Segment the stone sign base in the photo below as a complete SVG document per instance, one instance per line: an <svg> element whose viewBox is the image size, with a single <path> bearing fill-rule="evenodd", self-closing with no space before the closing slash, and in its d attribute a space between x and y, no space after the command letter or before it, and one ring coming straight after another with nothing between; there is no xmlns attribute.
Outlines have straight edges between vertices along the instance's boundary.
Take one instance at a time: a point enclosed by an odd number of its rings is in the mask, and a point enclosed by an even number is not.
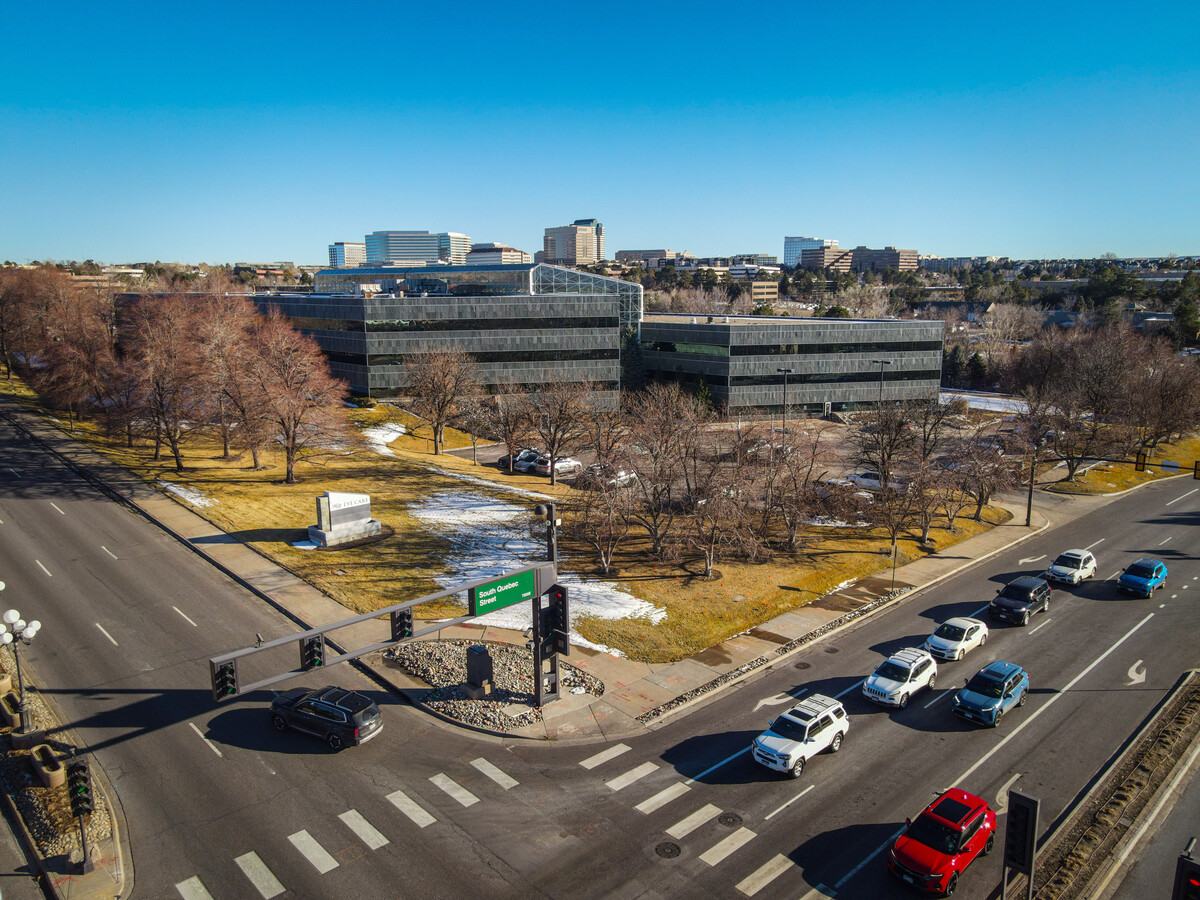
<svg viewBox="0 0 1200 900"><path fill-rule="evenodd" d="M368 519L341 525L335 525L329 530L321 530L318 525L312 525L308 527L308 535L309 539L320 546L329 547L352 542L375 536L381 533L382 525L378 520Z"/></svg>

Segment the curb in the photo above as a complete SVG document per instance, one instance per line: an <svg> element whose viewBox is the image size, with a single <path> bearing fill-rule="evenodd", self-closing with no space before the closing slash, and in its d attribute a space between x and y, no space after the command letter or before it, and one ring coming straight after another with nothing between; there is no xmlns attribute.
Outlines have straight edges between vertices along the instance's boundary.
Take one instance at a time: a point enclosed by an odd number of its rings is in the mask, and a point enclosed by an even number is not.
<svg viewBox="0 0 1200 900"><path fill-rule="evenodd" d="M41 890L53 900L62 900L62 896L46 867L45 860L40 853L8 791L0 791L4 815L8 820L10 827L18 838L27 861L32 860L38 874L38 884Z"/></svg>

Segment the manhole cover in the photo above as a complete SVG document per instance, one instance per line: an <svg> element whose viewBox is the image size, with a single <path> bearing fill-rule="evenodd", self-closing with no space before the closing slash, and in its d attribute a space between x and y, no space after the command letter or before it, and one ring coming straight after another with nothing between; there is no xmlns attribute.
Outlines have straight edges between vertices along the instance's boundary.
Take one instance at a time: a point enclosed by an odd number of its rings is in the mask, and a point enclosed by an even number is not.
<svg viewBox="0 0 1200 900"><path fill-rule="evenodd" d="M805 670L811 667L810 663L801 661L793 665L796 670Z"/></svg>
<svg viewBox="0 0 1200 900"><path fill-rule="evenodd" d="M718 821L721 825L729 827L735 827L742 824L742 817L733 813L726 812L719 814Z"/></svg>
<svg viewBox="0 0 1200 900"><path fill-rule="evenodd" d="M824 652L828 654L835 654L839 652L839 649L835 647L831 646L824 648Z"/></svg>
<svg viewBox="0 0 1200 900"><path fill-rule="evenodd" d="M672 842L664 842L659 844L655 847L655 851L661 858L668 859L673 859L679 856L681 852L680 846Z"/></svg>

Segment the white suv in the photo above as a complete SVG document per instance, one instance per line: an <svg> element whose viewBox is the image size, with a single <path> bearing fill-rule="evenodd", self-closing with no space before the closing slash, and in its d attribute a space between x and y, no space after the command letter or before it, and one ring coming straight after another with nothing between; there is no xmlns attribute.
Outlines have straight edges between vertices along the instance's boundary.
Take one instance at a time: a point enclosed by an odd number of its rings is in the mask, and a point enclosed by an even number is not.
<svg viewBox="0 0 1200 900"><path fill-rule="evenodd" d="M833 753L839 750L850 725L847 714L840 701L815 693L771 722L768 729L756 738L752 746L752 755L757 762L773 770L789 773L793 778L799 777L808 759L826 750Z"/></svg>
<svg viewBox="0 0 1200 900"><path fill-rule="evenodd" d="M924 649L906 648L898 651L878 666L874 672L863 682L862 691L866 698L880 704L904 709L912 696L921 690L934 688L938 668L931 654Z"/></svg>

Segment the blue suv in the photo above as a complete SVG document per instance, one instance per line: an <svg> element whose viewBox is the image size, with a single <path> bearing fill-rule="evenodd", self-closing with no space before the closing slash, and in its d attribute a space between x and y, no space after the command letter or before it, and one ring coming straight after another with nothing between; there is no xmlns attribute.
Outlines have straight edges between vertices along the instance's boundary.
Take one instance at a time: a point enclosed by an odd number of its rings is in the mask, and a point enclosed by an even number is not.
<svg viewBox="0 0 1200 900"><path fill-rule="evenodd" d="M1155 590L1166 586L1167 568L1163 562L1148 558L1143 558L1130 565L1119 578L1117 583L1118 589L1129 593L1149 598Z"/></svg>
<svg viewBox="0 0 1200 900"><path fill-rule="evenodd" d="M953 713L978 724L997 726L1005 712L1014 707L1025 705L1029 687L1029 678L1027 672L1015 663L996 661L983 668L967 682L965 687L957 692L953 701Z"/></svg>

